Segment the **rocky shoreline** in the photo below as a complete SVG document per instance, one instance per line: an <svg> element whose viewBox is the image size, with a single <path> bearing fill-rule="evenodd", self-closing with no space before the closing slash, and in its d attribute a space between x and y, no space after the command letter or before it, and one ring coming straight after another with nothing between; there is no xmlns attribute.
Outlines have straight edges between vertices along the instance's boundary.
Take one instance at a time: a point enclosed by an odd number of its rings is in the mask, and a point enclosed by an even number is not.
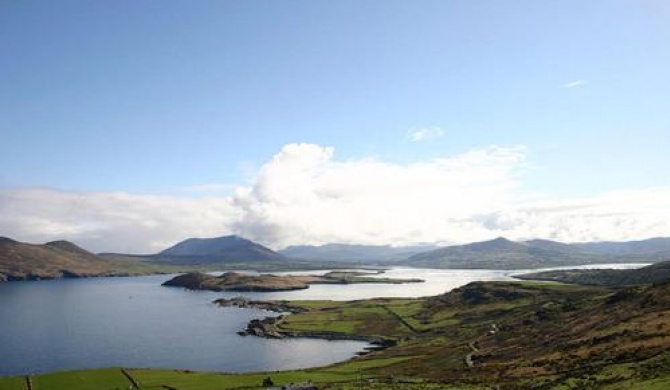
<svg viewBox="0 0 670 390"><path fill-rule="evenodd" d="M41 281L67 279L85 279L96 278L119 277L125 277L140 276L152 274L161 274L168 273L168 271L162 272L143 273L121 272L89 273L81 273L64 270L52 273L42 273L10 274L0 273L0 282Z"/></svg>
<svg viewBox="0 0 670 390"><path fill-rule="evenodd" d="M366 352L388 348L396 344L394 340L379 338L348 335L339 333L319 331L312 331L294 332L281 330L279 326L285 319L287 315L281 315L277 317L266 317L262 319L254 319L249 322L244 330L236 333L242 336L253 336L271 339L298 338L312 338L328 340L340 340L361 341L370 343L374 346L365 348Z"/></svg>
<svg viewBox="0 0 670 390"><path fill-rule="evenodd" d="M369 343L373 345L365 348L359 355L364 355L370 352L390 347L396 344L395 340L381 338L356 336L338 333L321 331L304 331L298 332L282 330L280 326L287 316L294 313L300 313L308 310L300 307L290 305L288 301L260 301L252 300L242 297L236 297L231 299L218 299L213 302L221 307L232 307L264 310L282 313L278 316L269 316L262 319L254 319L249 322L244 330L237 331L237 334L241 336L252 336L273 339L298 338L312 338L328 340L342 340L361 341Z"/></svg>
<svg viewBox="0 0 670 390"><path fill-rule="evenodd" d="M241 296L240 296L229 299L221 298L212 302L222 307L234 307L248 309L254 309L270 311L280 313L297 313L306 311L306 309L291 305L288 301L265 301L251 300Z"/></svg>

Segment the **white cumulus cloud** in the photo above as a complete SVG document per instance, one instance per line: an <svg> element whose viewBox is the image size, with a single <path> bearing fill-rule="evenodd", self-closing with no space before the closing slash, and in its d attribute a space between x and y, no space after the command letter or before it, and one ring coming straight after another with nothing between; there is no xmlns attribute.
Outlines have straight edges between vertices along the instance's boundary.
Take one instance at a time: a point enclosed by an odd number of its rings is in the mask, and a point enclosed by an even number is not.
<svg viewBox="0 0 670 390"><path fill-rule="evenodd" d="M234 204L242 210L242 217L236 225L237 232L256 240L281 246L300 243L349 242L361 242L377 244L440 241L454 233L450 227L454 218L464 218L476 212L497 210L511 200L516 186L516 173L526 158L522 147L491 147L451 157L413 164L395 164L369 159L338 161L334 159L333 149L309 144L287 145L261 169L253 187L240 189L234 198Z"/></svg>
<svg viewBox="0 0 670 390"><path fill-rule="evenodd" d="M444 130L438 127L424 127L410 130L407 134L407 139L413 142L419 142L433 140L443 137L445 133Z"/></svg>
<svg viewBox="0 0 670 390"><path fill-rule="evenodd" d="M288 245L337 242L370 244L463 243L503 236L513 239L547 238L566 242L602 240L627 240L670 235L670 187L615 191L574 199L530 197L520 189L528 163L525 149L520 146L492 146L422 162L401 164L366 158L339 160L333 148L312 144L288 144L257 170L250 185L236 187L230 195L200 197L143 195L118 192L74 192L38 188L0 189L0 234L28 242L69 239L91 250L139 253L153 253L186 238L238 234L278 249Z"/></svg>
<svg viewBox="0 0 670 390"><path fill-rule="evenodd" d="M569 89L580 87L587 83L583 80L575 80L566 83L561 86L562 88Z"/></svg>
<svg viewBox="0 0 670 390"><path fill-rule="evenodd" d="M71 240L90 250L138 253L154 253L187 237L198 236L214 236L226 231L226 226L237 217L237 210L231 206L230 198L190 198L142 195L119 192L72 192L49 189L0 189L0 234L19 240L36 243L60 239Z"/></svg>
<svg viewBox="0 0 670 390"><path fill-rule="evenodd" d="M651 237L668 236L670 231L670 188L651 188L640 190L628 191L624 190L608 192L585 198L545 200L534 204L511 206L493 213L476 215L464 222L482 229L484 234L491 236L504 236L515 239L545 238L565 242L612 241L622 241L643 239Z"/></svg>

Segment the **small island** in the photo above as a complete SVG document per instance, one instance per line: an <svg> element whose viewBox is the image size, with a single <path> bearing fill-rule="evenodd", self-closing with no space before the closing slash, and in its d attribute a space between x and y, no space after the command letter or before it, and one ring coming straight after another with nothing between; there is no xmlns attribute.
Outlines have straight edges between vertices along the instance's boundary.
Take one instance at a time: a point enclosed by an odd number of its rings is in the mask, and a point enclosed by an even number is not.
<svg viewBox="0 0 670 390"><path fill-rule="evenodd" d="M395 284L424 282L420 279L402 279L371 277L369 272L355 272L333 271L322 276L318 275L273 275L269 274L253 275L247 275L235 272L226 272L220 276L216 276L198 272L179 275L163 283L163 286L181 287L192 290L228 291L247 292L273 292L306 289L313 284L341 284L372 283ZM371 275L383 273L383 271L378 271Z"/></svg>

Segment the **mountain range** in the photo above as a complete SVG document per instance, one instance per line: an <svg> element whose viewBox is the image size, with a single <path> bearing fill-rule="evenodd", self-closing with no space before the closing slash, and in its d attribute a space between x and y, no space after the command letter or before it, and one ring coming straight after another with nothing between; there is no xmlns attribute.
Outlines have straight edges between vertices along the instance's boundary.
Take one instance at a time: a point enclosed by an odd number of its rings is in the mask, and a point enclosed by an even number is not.
<svg viewBox="0 0 670 390"><path fill-rule="evenodd" d="M235 235L211 238L189 238L153 255L94 254L66 241L55 241L40 245L21 243L8 238L0 238L0 281L129 274L133 273L176 272L175 266L180 266L179 271L207 268L216 269L250 268L277 269L300 269L368 265L395 265L430 268L478 269L528 269L600 263L653 263L670 260L670 238L657 238L641 241L567 244L548 240L533 240L516 242L503 238L469 244L442 247L420 246L401 247L339 244L330 244L319 246L297 246L289 247L278 252L247 239Z"/></svg>
<svg viewBox="0 0 670 390"><path fill-rule="evenodd" d="M449 246L414 255L400 264L418 267L438 268L491 269L527 269L562 266L603 263L620 263L629 262L652 263L666 260L670 260L670 248L666 249L658 243L668 239L653 239L642 241L617 243L613 246L606 244L599 247L597 242L589 245L583 244L568 244L547 240L538 239L520 242L515 242L501 237L493 240L463 245Z"/></svg>
<svg viewBox="0 0 670 390"><path fill-rule="evenodd" d="M653 254L666 253L670 252L670 238L662 237L644 240L623 242L598 242L578 243L570 244L573 246L587 251L613 255L642 254Z"/></svg>
<svg viewBox="0 0 670 390"><path fill-rule="evenodd" d="M538 239L516 242L501 237L491 240L461 245L438 247L428 245L400 247L338 244L329 244L318 246L291 246L278 252L288 258L318 261L350 262L361 264L379 264L434 268L452 268L471 269L475 268L498 269L511 269L536 268L603 263L618 263L627 262L652 263L670 259L670 238L655 238L639 241L621 242L565 243L542 239Z"/></svg>
<svg viewBox="0 0 670 390"><path fill-rule="evenodd" d="M401 261L406 259L413 255L438 248L432 245L403 246L395 247L388 245L362 245L340 244L334 243L317 246L290 246L277 252L284 256L295 259L364 263L385 263Z"/></svg>

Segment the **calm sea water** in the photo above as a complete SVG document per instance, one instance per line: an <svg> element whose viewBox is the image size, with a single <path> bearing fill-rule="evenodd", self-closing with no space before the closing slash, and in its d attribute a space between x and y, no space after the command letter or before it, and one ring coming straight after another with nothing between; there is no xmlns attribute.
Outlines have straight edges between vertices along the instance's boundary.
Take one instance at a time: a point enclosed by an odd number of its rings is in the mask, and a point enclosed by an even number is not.
<svg viewBox="0 0 670 390"><path fill-rule="evenodd" d="M194 370L238 372L293 369L325 365L350 358L367 345L363 342L314 340L310 339L270 340L252 337L240 337L235 332L244 328L249 320L272 314L262 311L219 307L211 303L216 297L234 297L237 293L197 292L160 286L170 275L140 277L77 279L46 281L0 283L0 375L18 375L63 370L116 366L190 369ZM476 280L511 280L512 271L466 270L392 269L379 277L425 278L426 283L398 285L314 285L310 289L290 292L244 294L257 299L323 299L346 300L376 297L411 297L435 295Z"/></svg>

